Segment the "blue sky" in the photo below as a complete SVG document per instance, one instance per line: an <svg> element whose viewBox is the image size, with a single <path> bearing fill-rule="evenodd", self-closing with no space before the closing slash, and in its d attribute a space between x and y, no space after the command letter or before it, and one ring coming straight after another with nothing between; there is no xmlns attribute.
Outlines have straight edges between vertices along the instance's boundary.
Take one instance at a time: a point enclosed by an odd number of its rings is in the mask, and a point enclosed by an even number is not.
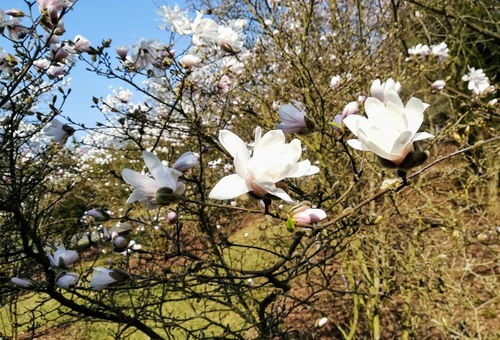
<svg viewBox="0 0 500 340"><path fill-rule="evenodd" d="M91 44L96 46L100 44L103 39L112 38L112 47L107 51L113 56L115 46L135 44L140 38L155 39L166 41L168 37L167 32L156 29L162 22L157 12L161 3L173 6L177 3L183 8L182 1L134 0L80 0L74 5L74 10L66 15L64 20L66 31L62 39L73 39L75 35L80 34L90 40ZM84 123L89 126L94 126L95 121L103 121L99 111L91 108L92 102L92 96L103 97L110 93L109 85L116 88L123 84L99 77L86 71L84 65L76 67L70 74L72 91L64 109L64 114L69 116L76 121ZM23 0L1 0L0 8L5 9L18 8L26 11L26 6Z"/></svg>

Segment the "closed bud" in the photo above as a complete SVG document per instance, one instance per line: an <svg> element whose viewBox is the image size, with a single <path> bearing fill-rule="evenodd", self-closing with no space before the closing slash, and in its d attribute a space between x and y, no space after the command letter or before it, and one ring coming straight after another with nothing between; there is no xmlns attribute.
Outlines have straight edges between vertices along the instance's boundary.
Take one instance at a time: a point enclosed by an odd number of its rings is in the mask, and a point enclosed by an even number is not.
<svg viewBox="0 0 500 340"><path fill-rule="evenodd" d="M172 224L176 223L178 218L177 213L173 211L169 211L167 215L167 220Z"/></svg>
<svg viewBox="0 0 500 340"><path fill-rule="evenodd" d="M120 251L127 247L127 242L125 238L121 236L119 236L114 239L113 243L116 249Z"/></svg>
<svg viewBox="0 0 500 340"><path fill-rule="evenodd" d="M16 277L12 277L14 278L11 278L11 283L15 285L19 288L26 290L34 290L38 288L38 284L35 282L29 279L24 279Z"/></svg>

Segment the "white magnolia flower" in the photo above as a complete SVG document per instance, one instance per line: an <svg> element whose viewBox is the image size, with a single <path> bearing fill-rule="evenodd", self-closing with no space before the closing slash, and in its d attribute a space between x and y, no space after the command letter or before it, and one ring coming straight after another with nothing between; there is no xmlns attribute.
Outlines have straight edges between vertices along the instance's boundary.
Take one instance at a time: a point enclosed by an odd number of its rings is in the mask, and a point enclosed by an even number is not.
<svg viewBox="0 0 500 340"><path fill-rule="evenodd" d="M296 178L319 173L319 168L311 165L309 160L299 161L302 152L301 141L296 138L289 143L285 143L285 136L282 130L272 130L261 136L261 127L256 127L254 149L251 155L244 141L229 130L221 130L219 134L219 140L224 148L229 152L234 159L236 173L222 178L210 192L209 197L213 199L223 200L233 198L249 192L258 197L263 197L267 194L278 197L289 203L293 202L289 195L281 188L275 184L286 178Z"/></svg>
<svg viewBox="0 0 500 340"><path fill-rule="evenodd" d="M449 55L449 48L448 48L446 43L444 42L439 43L441 44L433 45L431 47L431 54L435 55L438 59L440 61L442 61L446 59Z"/></svg>
<svg viewBox="0 0 500 340"><path fill-rule="evenodd" d="M50 262L53 267L61 267L63 268L77 261L79 258L77 251L73 250L65 250L67 249L63 245L59 245L56 251L52 257L52 255L48 255Z"/></svg>
<svg viewBox="0 0 500 340"><path fill-rule="evenodd" d="M240 20L232 20L228 26L219 26L217 30L217 34L215 40L219 47L228 52L232 52L239 51L244 44L244 40L246 36L243 33L243 28L246 24L246 20L240 19Z"/></svg>
<svg viewBox="0 0 500 340"><path fill-rule="evenodd" d="M185 31L190 29L190 25L189 20L187 16L186 11L180 9L179 5L175 5L173 8L165 6L161 6L160 10L158 12L162 18L164 22L170 25L172 32L181 34L185 34ZM159 28L161 29L165 28L165 25L160 25Z"/></svg>
<svg viewBox="0 0 500 340"><path fill-rule="evenodd" d="M328 321L328 318L327 317L323 317L323 318L317 320L316 323L316 327L321 327L325 325Z"/></svg>
<svg viewBox="0 0 500 340"><path fill-rule="evenodd" d="M185 34L192 34L192 42L194 46L201 46L205 45L205 41L214 42L214 40L217 35L219 25L213 20L208 18L203 18L204 12L199 11L194 21L189 25L191 26L190 30L185 30Z"/></svg>
<svg viewBox="0 0 500 340"><path fill-rule="evenodd" d="M69 289L75 287L79 277L76 273L65 273L57 279L56 284L60 287L65 289Z"/></svg>
<svg viewBox="0 0 500 340"><path fill-rule="evenodd" d="M484 92L490 86L488 77L487 77L482 69L476 69L468 65L469 73L463 76L461 80L468 82L468 89L472 91L473 95L478 95Z"/></svg>
<svg viewBox="0 0 500 340"><path fill-rule="evenodd" d="M185 172L199 164L199 159L192 151L188 151L188 152L183 153L176 161L172 166L172 168L176 170L181 172Z"/></svg>
<svg viewBox="0 0 500 340"><path fill-rule="evenodd" d="M436 90L441 90L445 88L446 82L443 80L437 80L432 83L431 87Z"/></svg>
<svg viewBox="0 0 500 340"><path fill-rule="evenodd" d="M309 132L313 127L314 129L314 124L311 119L307 117L305 112L296 107L291 104L286 104L281 106L278 112L280 118L282 122L278 124L276 124L276 128L281 130L286 133L305 133ZM296 102L296 106L299 104L301 103Z"/></svg>
<svg viewBox="0 0 500 340"><path fill-rule="evenodd" d="M371 96L378 99L382 102L385 102L385 98L386 94L390 91L395 91L398 95L401 89L401 85L400 82L396 82L391 78L389 78L386 82L382 83L379 78L372 82L371 89L370 87Z"/></svg>
<svg viewBox="0 0 500 340"><path fill-rule="evenodd" d="M134 190L126 202L129 203L139 201L147 204L147 209L154 209L160 206L165 205L174 201L177 195L182 195L186 189L182 182L177 182L182 173L174 169L164 166L157 156L150 152L143 151L142 156L147 167L153 178L130 169L122 169L122 178L129 184L133 186Z"/></svg>
<svg viewBox="0 0 500 340"><path fill-rule="evenodd" d="M357 115L350 115L343 120L345 124L358 139L353 139L346 141L350 146L358 150L371 151L378 155L381 158L401 167L419 165L414 162L411 164L403 163L407 157L414 149L413 142L434 137L434 136L426 132L417 132L423 121L423 112L429 106L416 98L411 98L405 108L399 96L394 90L390 90L385 95L386 102L385 104L376 98L368 98L365 103L365 109L367 118Z"/></svg>
<svg viewBox="0 0 500 340"><path fill-rule="evenodd" d="M408 49L408 54L413 55L418 55L425 56L429 54L430 53L430 49L429 46L421 44L416 45Z"/></svg>
<svg viewBox="0 0 500 340"><path fill-rule="evenodd" d="M52 137L53 141L59 144L64 144L67 140L69 136L73 135L75 130L70 126L61 122L57 119L54 118L46 128L45 127L44 133L47 135Z"/></svg>
<svg viewBox="0 0 500 340"><path fill-rule="evenodd" d="M113 286L119 285L127 282L130 278L130 274L119 269L109 269L101 267L96 267L90 283L91 287L96 290L100 290L108 287Z"/></svg>

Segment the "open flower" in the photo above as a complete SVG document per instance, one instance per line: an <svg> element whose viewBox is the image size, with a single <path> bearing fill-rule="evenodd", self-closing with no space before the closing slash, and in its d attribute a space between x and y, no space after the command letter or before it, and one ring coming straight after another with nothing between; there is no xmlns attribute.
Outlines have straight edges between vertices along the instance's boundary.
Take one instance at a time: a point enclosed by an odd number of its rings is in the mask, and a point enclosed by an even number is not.
<svg viewBox="0 0 500 340"><path fill-rule="evenodd" d="M45 134L52 137L53 141L59 144L63 145L67 141L68 137L72 135L76 131L72 127L59 121L58 119L53 119L49 125L44 130Z"/></svg>
<svg viewBox="0 0 500 340"><path fill-rule="evenodd" d="M63 245L59 245L56 251L52 257L52 255L48 255L48 257L52 266L55 267L65 268L69 265L77 261L79 258L77 251L73 250L65 250L67 249Z"/></svg>
<svg viewBox="0 0 500 340"><path fill-rule="evenodd" d="M385 104L376 98L368 98L365 103L365 110L368 118L357 115L351 115L345 118L344 122L351 132L359 138L346 141L350 146L356 149L366 151L371 151L378 155L382 160L383 165L390 167L408 168L419 165L416 161L411 159L415 156L414 142L425 139L435 137L427 132L417 132L423 121L423 112L429 106L416 98L411 98L405 107L397 93L392 90L387 92L385 96L386 102ZM417 158L423 157L419 153Z"/></svg>
<svg viewBox="0 0 500 340"><path fill-rule="evenodd" d="M294 202L289 195L277 183L286 178L296 178L319 173L319 168L311 165L309 160L299 161L302 151L301 143L297 138L286 144L283 130L272 130L261 136L261 127L256 127L255 138L253 154L251 155L244 141L229 130L221 130L219 134L219 140L224 148L229 152L234 159L236 173L222 178L210 192L209 197L213 199L223 200L233 198L249 192L255 196L261 198L269 194L290 203Z"/></svg>
<svg viewBox="0 0 500 340"><path fill-rule="evenodd" d="M473 95L478 95L482 93L490 86L488 77L487 77L482 69L476 69L468 65L469 73L463 76L461 80L468 82L468 89L472 91Z"/></svg>
<svg viewBox="0 0 500 340"><path fill-rule="evenodd" d="M101 267L96 267L90 283L91 287L96 290L100 290L112 286L117 286L125 283L132 277L126 272L117 268L113 269L109 269Z"/></svg>
<svg viewBox="0 0 500 340"><path fill-rule="evenodd" d="M308 117L304 111L299 109L291 104L285 104L279 109L278 113L282 123L276 124L276 128L281 130L286 133L306 133L314 128L314 124L312 120Z"/></svg>
<svg viewBox="0 0 500 340"><path fill-rule="evenodd" d="M154 209L160 206L166 205L176 200L178 196L183 194L185 190L185 185L181 182L177 182L182 173L174 169L164 166L157 156L150 152L143 151L142 156L147 167L153 178L130 169L122 169L122 178L129 184L133 186L134 190L125 203L131 203L137 201L147 204L147 209Z"/></svg>

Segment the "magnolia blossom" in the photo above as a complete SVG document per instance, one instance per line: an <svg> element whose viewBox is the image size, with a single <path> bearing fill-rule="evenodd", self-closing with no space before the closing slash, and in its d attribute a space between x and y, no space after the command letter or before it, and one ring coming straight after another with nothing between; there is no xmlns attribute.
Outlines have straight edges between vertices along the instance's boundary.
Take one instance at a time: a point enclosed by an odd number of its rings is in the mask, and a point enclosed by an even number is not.
<svg viewBox="0 0 500 340"><path fill-rule="evenodd" d="M293 211L292 218L296 221L294 222L300 225L310 225L321 221L327 217L326 212L321 209L315 209L308 207L310 206L301 207L298 211L297 209Z"/></svg>
<svg viewBox="0 0 500 340"><path fill-rule="evenodd" d="M186 68L190 68L199 66L201 62L201 58L195 55L187 54L182 57L179 62L182 66Z"/></svg>
<svg viewBox="0 0 500 340"><path fill-rule="evenodd" d="M245 36L243 33L243 28L246 24L246 20L240 18L240 20L232 20L228 26L219 26L217 30L217 34L215 40L219 47L228 52L232 52L240 50L244 43Z"/></svg>
<svg viewBox="0 0 500 340"><path fill-rule="evenodd" d="M484 92L490 86L488 77L487 77L482 69L476 69L468 65L469 73L463 76L461 80L468 82L468 89L472 91L473 95L478 95Z"/></svg>
<svg viewBox="0 0 500 340"><path fill-rule="evenodd" d="M357 113L359 109L359 104L354 101L349 103L345 106L341 115L336 115L334 118L334 122L337 126L333 127L337 129L340 127L342 127L343 121L346 117L352 114L356 114Z"/></svg>
<svg viewBox="0 0 500 340"><path fill-rule="evenodd" d="M437 80L432 83L431 87L436 90L441 90L445 88L446 82L443 80Z"/></svg>
<svg viewBox="0 0 500 340"><path fill-rule="evenodd" d="M181 172L185 172L199 164L199 159L192 151L188 151L181 155L176 161L173 165L172 168L176 170Z"/></svg>
<svg viewBox="0 0 500 340"><path fill-rule="evenodd" d="M130 274L122 270L118 269L109 269L101 267L96 267L90 283L91 287L96 290L100 290L112 286L114 286L126 283L130 278Z"/></svg>
<svg viewBox="0 0 500 340"><path fill-rule="evenodd" d="M249 192L258 197L263 197L269 194L290 203L294 202L290 197L277 183L286 178L296 178L319 173L319 168L311 165L309 160L299 161L302 152L301 141L296 138L289 143L285 143L285 136L282 130L272 130L262 136L260 127L256 127L253 154L250 153L244 141L229 130L221 130L219 134L219 141L234 159L234 166L237 173L222 178L210 192L209 197L213 199L223 200L233 198Z"/></svg>
<svg viewBox="0 0 500 340"><path fill-rule="evenodd" d="M434 136L426 132L417 132L423 121L423 112L429 106L416 98L411 98L405 107L396 91L390 89L385 95L386 102L384 103L376 98L368 98L365 103L365 109L367 118L357 115L352 115L345 118L344 122L351 132L359 138L346 141L350 146L356 149L366 151L372 151L380 157L396 167L409 167L417 165L415 161L409 164L410 160L405 160L410 153L415 151L413 143L417 141L433 137Z"/></svg>
<svg viewBox="0 0 500 340"><path fill-rule="evenodd" d="M341 77L340 75L336 75L332 77L330 81L330 88L335 89L339 87L340 85Z"/></svg>
<svg viewBox="0 0 500 340"><path fill-rule="evenodd" d="M286 133L306 133L314 128L314 124L312 120L306 116L305 110L301 110L291 104L285 104L279 109L278 113L282 123L276 124L276 128L281 130ZM295 101L296 105L301 103L296 102Z"/></svg>
<svg viewBox="0 0 500 340"><path fill-rule="evenodd" d="M169 223L173 224L177 222L178 217L176 212L174 211L169 211L167 215L167 219L169 222Z"/></svg>
<svg viewBox="0 0 500 340"><path fill-rule="evenodd" d="M430 53L430 49L429 46L421 44L417 44L417 45L412 47L408 49L408 54L413 55L418 55L425 56L429 54Z"/></svg>
<svg viewBox="0 0 500 340"><path fill-rule="evenodd" d="M58 246L56 251L52 257L52 255L48 255L48 257L52 266L55 267L65 268L67 266L77 261L79 258L77 251L73 250L68 250L63 246L65 245L62 245Z"/></svg>
<svg viewBox="0 0 500 340"><path fill-rule="evenodd" d="M65 289L69 289L75 287L79 276L75 273L65 273L59 277L56 282L56 284L60 287Z"/></svg>
<svg viewBox="0 0 500 340"><path fill-rule="evenodd" d="M62 145L66 142L69 136L73 135L75 130L70 126L61 122L57 119L54 118L49 125L45 128L44 132L47 136L51 136L54 142Z"/></svg>
<svg viewBox="0 0 500 340"><path fill-rule="evenodd" d="M190 29L183 32L186 34L192 34L192 42L194 46L201 46L205 45L205 41L213 41L217 34L218 29L219 25L213 20L208 18L203 18L204 12L199 11L201 12L197 12L197 15L193 22L190 25Z"/></svg>
<svg viewBox="0 0 500 340"><path fill-rule="evenodd" d="M38 286L39 285L35 282L29 279L23 279L18 277L14 277L12 278L11 279L11 283L15 285L20 288L28 290L36 289Z"/></svg>
<svg viewBox="0 0 500 340"><path fill-rule="evenodd" d="M170 25L172 32L181 34L185 34L185 31L190 29L190 25L189 20L187 16L186 11L180 9L179 5L175 5L172 9L172 7L162 6L158 12L162 18L165 23ZM161 29L165 28L165 25L160 25L159 28Z"/></svg>
<svg viewBox="0 0 500 340"><path fill-rule="evenodd" d="M371 89L370 87L371 96L381 101L381 102L385 102L385 98L388 92L391 91L395 91L398 95L401 89L401 85L400 82L396 82L391 78L389 78L386 82L382 83L379 78L372 82Z"/></svg>
<svg viewBox="0 0 500 340"><path fill-rule="evenodd" d="M444 42L439 43L441 44L433 45L431 47L431 54L435 55L438 59L440 61L442 61L446 59L449 55L449 48L448 48L446 43Z"/></svg>
<svg viewBox="0 0 500 340"><path fill-rule="evenodd" d="M142 155L145 163L153 178L130 169L122 169L122 178L129 184L133 186L134 190L126 202L129 203L139 201L147 204L147 209L154 209L160 206L170 203L176 199L178 195L182 195L186 189L182 182L177 182L182 173L174 169L164 166L157 156L150 152L143 151Z"/></svg>
<svg viewBox="0 0 500 340"><path fill-rule="evenodd" d="M89 45L91 45L89 40L84 37L80 35L76 35L73 41L74 43L74 48L79 52L85 52L90 53L88 52L92 52L95 50Z"/></svg>

